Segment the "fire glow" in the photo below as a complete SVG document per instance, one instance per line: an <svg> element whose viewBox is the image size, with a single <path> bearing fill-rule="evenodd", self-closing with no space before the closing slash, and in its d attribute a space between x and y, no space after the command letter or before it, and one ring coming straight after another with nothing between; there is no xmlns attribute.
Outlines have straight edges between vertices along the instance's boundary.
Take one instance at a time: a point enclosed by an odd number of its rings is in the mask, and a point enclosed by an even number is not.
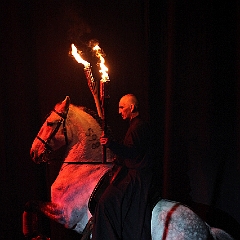
<svg viewBox="0 0 240 240"><path fill-rule="evenodd" d="M111 81L109 79L108 72L107 74L108 70L108 69L105 65L105 60L103 56L104 56L104 54L102 50L99 46L100 45L95 45L92 49L95 53L97 58L98 57L100 61L99 65L100 67L99 73L100 72L102 74L102 78L101 80L105 82L107 81Z"/></svg>
<svg viewBox="0 0 240 240"><path fill-rule="evenodd" d="M74 44L71 45L72 49L72 54L77 62L83 64L85 68L86 66L86 68L90 67L90 63L86 61L83 59L82 58L80 55L78 50Z"/></svg>
<svg viewBox="0 0 240 240"><path fill-rule="evenodd" d="M78 51L74 44L71 45L72 49L72 52L71 52L73 56L77 62L83 64L84 66L84 71L88 84L90 90L94 98L94 99L97 109L99 117L103 119L102 109L101 108L98 96L98 91L96 82L93 77L91 69L90 63L86 61L83 59L82 58L79 53L81 52L79 51Z"/></svg>

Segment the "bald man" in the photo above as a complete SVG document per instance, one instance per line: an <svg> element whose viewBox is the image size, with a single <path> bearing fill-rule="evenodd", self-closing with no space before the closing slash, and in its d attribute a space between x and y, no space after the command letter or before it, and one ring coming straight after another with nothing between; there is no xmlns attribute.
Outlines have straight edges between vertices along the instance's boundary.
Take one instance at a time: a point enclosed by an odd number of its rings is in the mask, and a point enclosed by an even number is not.
<svg viewBox="0 0 240 240"><path fill-rule="evenodd" d="M114 182L110 184L101 197L97 205L94 218L94 225L92 233L92 240L146 240L151 239L151 207L149 203L149 192L153 178L153 170L154 164L151 155L151 131L149 125L141 119L139 111L138 101L134 94L127 94L120 99L119 104L119 114L121 114L123 120L129 120L129 127L125 136L123 143L119 143L110 139L104 135L100 140L101 144L104 145L117 155L115 163L115 168L122 168Z"/></svg>

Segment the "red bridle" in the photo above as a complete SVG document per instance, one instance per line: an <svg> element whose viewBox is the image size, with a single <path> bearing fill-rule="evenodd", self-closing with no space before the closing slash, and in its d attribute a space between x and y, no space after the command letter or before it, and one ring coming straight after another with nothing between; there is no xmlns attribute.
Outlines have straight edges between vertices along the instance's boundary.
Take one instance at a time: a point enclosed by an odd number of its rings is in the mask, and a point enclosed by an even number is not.
<svg viewBox="0 0 240 240"><path fill-rule="evenodd" d="M62 123L63 125L63 133L65 138L65 142L67 146L68 145L68 141L66 125L66 121L68 110L66 114L61 113L53 109L52 111L56 113L56 114L60 116L60 119L57 124L55 128L50 135L46 140L44 140L38 135L35 137L39 140L44 144L44 150L42 154L43 156L49 154L54 151L53 150L51 146L50 147L50 142L56 134L58 131ZM47 160L48 159L42 158L42 162L46 162Z"/></svg>

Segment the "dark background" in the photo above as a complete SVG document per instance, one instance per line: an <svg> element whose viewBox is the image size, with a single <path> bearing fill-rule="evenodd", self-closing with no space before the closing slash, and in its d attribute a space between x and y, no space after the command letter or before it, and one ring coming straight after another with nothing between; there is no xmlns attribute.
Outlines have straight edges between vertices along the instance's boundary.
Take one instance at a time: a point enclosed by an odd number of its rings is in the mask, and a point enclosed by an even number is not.
<svg viewBox="0 0 240 240"><path fill-rule="evenodd" d="M162 196L171 199L184 183L181 178L186 168L190 179L191 195L194 201L218 209L224 213L223 222L219 223L219 215L214 216L216 226L222 226L234 234L238 231L236 224L240 224L240 214L239 105L239 22L239 4L237 0L229 1L176 1L172 0L154 1L141 0L137 1L122 0L118 1L79 1L75 0L63 1L46 0L26 1L9 0L1 2L1 31L0 130L1 216L0 239L22 239L22 215L25 203L33 199L49 199L49 187L51 183L48 165L36 165L30 160L29 152L32 142L41 126L45 115L60 101L69 95L73 104L85 106L95 110L94 102L85 78L82 65L77 63L69 54L71 42L85 52L89 51L87 44L90 39L97 39L106 54L105 60L109 70L110 81L109 123L117 138L122 139L126 126L118 115L118 102L121 96L131 92L137 95L142 105L143 114L154 124L156 155L163 164L163 176L160 181L163 186ZM101 79L96 65L97 60L88 54L88 59L92 64L95 80ZM52 239L67 239L72 233L63 233L56 237L52 226ZM208 210L204 206L203 215Z"/></svg>

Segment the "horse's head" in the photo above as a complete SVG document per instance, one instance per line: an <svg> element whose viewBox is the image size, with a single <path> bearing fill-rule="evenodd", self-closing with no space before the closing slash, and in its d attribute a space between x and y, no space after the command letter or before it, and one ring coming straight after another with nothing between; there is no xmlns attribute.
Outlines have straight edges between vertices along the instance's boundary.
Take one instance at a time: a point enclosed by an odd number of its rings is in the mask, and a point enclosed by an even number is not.
<svg viewBox="0 0 240 240"><path fill-rule="evenodd" d="M68 95L62 103L56 105L54 109L52 110L46 119L35 139L33 142L31 150L30 149L30 154L33 160L37 163L44 162L48 161L48 155L52 152L60 148L64 145L68 144L71 137L71 132L67 131L66 125L66 121L69 109L70 103L70 99Z"/></svg>
<svg viewBox="0 0 240 240"><path fill-rule="evenodd" d="M102 154L102 150L99 139L102 133L102 125L100 117L99 117L91 111L85 108L76 106L70 103L70 98L67 96L64 101L56 105L54 109L50 113L33 142L30 152L33 161L37 163L49 161L52 157L52 153L61 148L65 151L65 158L64 162L101 162L103 159ZM112 155L110 151L107 151L107 161L112 161ZM65 144L67 148L62 148Z"/></svg>

